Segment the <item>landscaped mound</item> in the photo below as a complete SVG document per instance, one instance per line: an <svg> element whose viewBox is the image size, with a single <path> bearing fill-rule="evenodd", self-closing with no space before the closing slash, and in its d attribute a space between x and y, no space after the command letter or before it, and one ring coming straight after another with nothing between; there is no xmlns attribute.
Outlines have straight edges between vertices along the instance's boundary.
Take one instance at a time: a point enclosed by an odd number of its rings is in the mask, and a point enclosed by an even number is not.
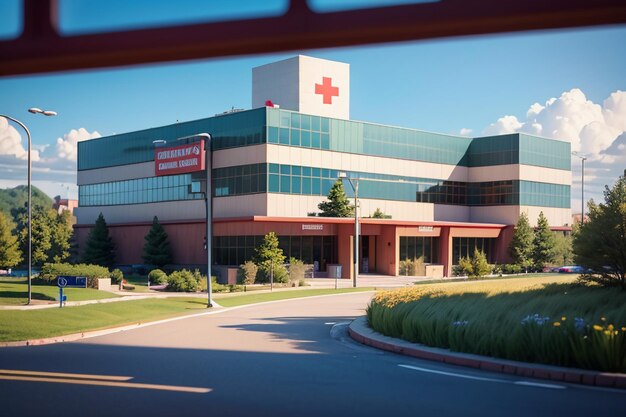
<svg viewBox="0 0 626 417"><path fill-rule="evenodd" d="M526 278L472 283L452 283L412 287L377 293L368 307L367 315L370 326L382 334L433 347L447 348L456 351L515 360L615 372L626 372L626 292L619 289L580 285L567 278L555 282L555 278L537 279Z"/></svg>

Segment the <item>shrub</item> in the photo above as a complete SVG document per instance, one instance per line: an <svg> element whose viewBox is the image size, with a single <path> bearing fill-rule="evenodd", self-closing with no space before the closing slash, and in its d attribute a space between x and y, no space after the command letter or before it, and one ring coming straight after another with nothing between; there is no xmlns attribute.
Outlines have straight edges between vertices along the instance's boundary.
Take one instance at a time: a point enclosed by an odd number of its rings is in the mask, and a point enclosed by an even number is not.
<svg viewBox="0 0 626 417"><path fill-rule="evenodd" d="M485 253L475 248L473 258L464 257L459 260L459 272L464 275L466 275L470 278L477 278L482 277L491 273L491 266L488 264Z"/></svg>
<svg viewBox="0 0 626 417"><path fill-rule="evenodd" d="M200 288L200 283L197 278L195 274L185 269L180 270L182 271L175 271L170 274L167 278L167 284L168 282L167 291L184 292L197 292Z"/></svg>
<svg viewBox="0 0 626 417"><path fill-rule="evenodd" d="M300 279L298 282L298 286L302 287L304 286L308 286L309 284L308 285L305 279Z"/></svg>
<svg viewBox="0 0 626 417"><path fill-rule="evenodd" d="M271 275L273 272L273 283L287 283L289 280L289 274L285 266L281 264L276 265L276 264L273 265L267 262L263 262L259 267L259 272L260 272L257 276L256 282L261 283L269 283L271 280Z"/></svg>
<svg viewBox="0 0 626 417"><path fill-rule="evenodd" d="M502 267L504 274L518 274L522 273L522 266L517 264L506 264Z"/></svg>
<svg viewBox="0 0 626 417"><path fill-rule="evenodd" d="M122 271L119 269L115 269L110 273L110 277L113 283L118 284L124 279L124 277Z"/></svg>
<svg viewBox="0 0 626 417"><path fill-rule="evenodd" d="M258 271L258 267L254 262L248 261L241 265L240 264L240 268L238 272L238 277L237 281L241 284L248 285L254 284Z"/></svg>
<svg viewBox="0 0 626 417"><path fill-rule="evenodd" d="M159 285L165 284L167 281L167 274L163 271L159 269L155 269L149 272L148 276L149 280L152 284Z"/></svg>
<svg viewBox="0 0 626 417"><path fill-rule="evenodd" d="M405 258L405 259L399 262L399 273L400 275L409 276L413 276L415 271L413 261L407 258Z"/></svg>
<svg viewBox="0 0 626 417"><path fill-rule="evenodd" d="M296 282L304 279L305 266L303 262L293 257L289 258L289 271L288 269L289 277L289 282L295 283Z"/></svg>
<svg viewBox="0 0 626 417"><path fill-rule="evenodd" d="M108 269L99 265L83 264L53 263L47 263L43 265L39 278L45 282L52 283L56 280L58 276L78 276L87 278L87 287L92 288L97 288L97 278L109 278L110 274Z"/></svg>

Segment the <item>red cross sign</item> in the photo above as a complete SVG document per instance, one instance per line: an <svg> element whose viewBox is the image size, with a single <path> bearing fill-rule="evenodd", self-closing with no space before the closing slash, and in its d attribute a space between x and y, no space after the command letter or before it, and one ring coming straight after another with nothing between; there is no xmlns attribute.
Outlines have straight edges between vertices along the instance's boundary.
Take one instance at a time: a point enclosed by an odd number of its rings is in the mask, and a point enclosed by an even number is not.
<svg viewBox="0 0 626 417"><path fill-rule="evenodd" d="M332 96L339 96L339 88L332 85L332 79L329 77L323 77L322 84L315 84L315 94L321 94L323 97L323 104L332 104Z"/></svg>

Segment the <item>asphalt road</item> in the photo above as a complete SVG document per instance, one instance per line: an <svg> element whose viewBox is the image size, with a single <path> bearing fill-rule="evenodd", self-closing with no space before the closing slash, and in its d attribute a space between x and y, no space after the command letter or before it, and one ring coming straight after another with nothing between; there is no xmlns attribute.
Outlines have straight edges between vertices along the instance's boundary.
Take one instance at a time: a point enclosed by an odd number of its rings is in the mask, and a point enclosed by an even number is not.
<svg viewBox="0 0 626 417"><path fill-rule="evenodd" d="M423 361L361 346L347 337L345 322L363 314L370 292L255 305L214 314L174 321L72 343L0 349L0 415L4 417L23 416L256 416L485 416L622 416L626 391L540 381Z"/></svg>

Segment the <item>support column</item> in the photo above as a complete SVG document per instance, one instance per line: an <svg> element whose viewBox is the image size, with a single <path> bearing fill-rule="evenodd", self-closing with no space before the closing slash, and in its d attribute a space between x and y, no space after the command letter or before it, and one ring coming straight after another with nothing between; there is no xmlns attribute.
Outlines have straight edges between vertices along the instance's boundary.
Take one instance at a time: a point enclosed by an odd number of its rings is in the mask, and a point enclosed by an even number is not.
<svg viewBox="0 0 626 417"><path fill-rule="evenodd" d="M439 241L439 250L440 262L442 263L444 271L443 272L444 277L450 277L452 274L452 269L453 261L452 257L453 253L452 248L452 238L450 235L450 227L442 227L440 236Z"/></svg>

